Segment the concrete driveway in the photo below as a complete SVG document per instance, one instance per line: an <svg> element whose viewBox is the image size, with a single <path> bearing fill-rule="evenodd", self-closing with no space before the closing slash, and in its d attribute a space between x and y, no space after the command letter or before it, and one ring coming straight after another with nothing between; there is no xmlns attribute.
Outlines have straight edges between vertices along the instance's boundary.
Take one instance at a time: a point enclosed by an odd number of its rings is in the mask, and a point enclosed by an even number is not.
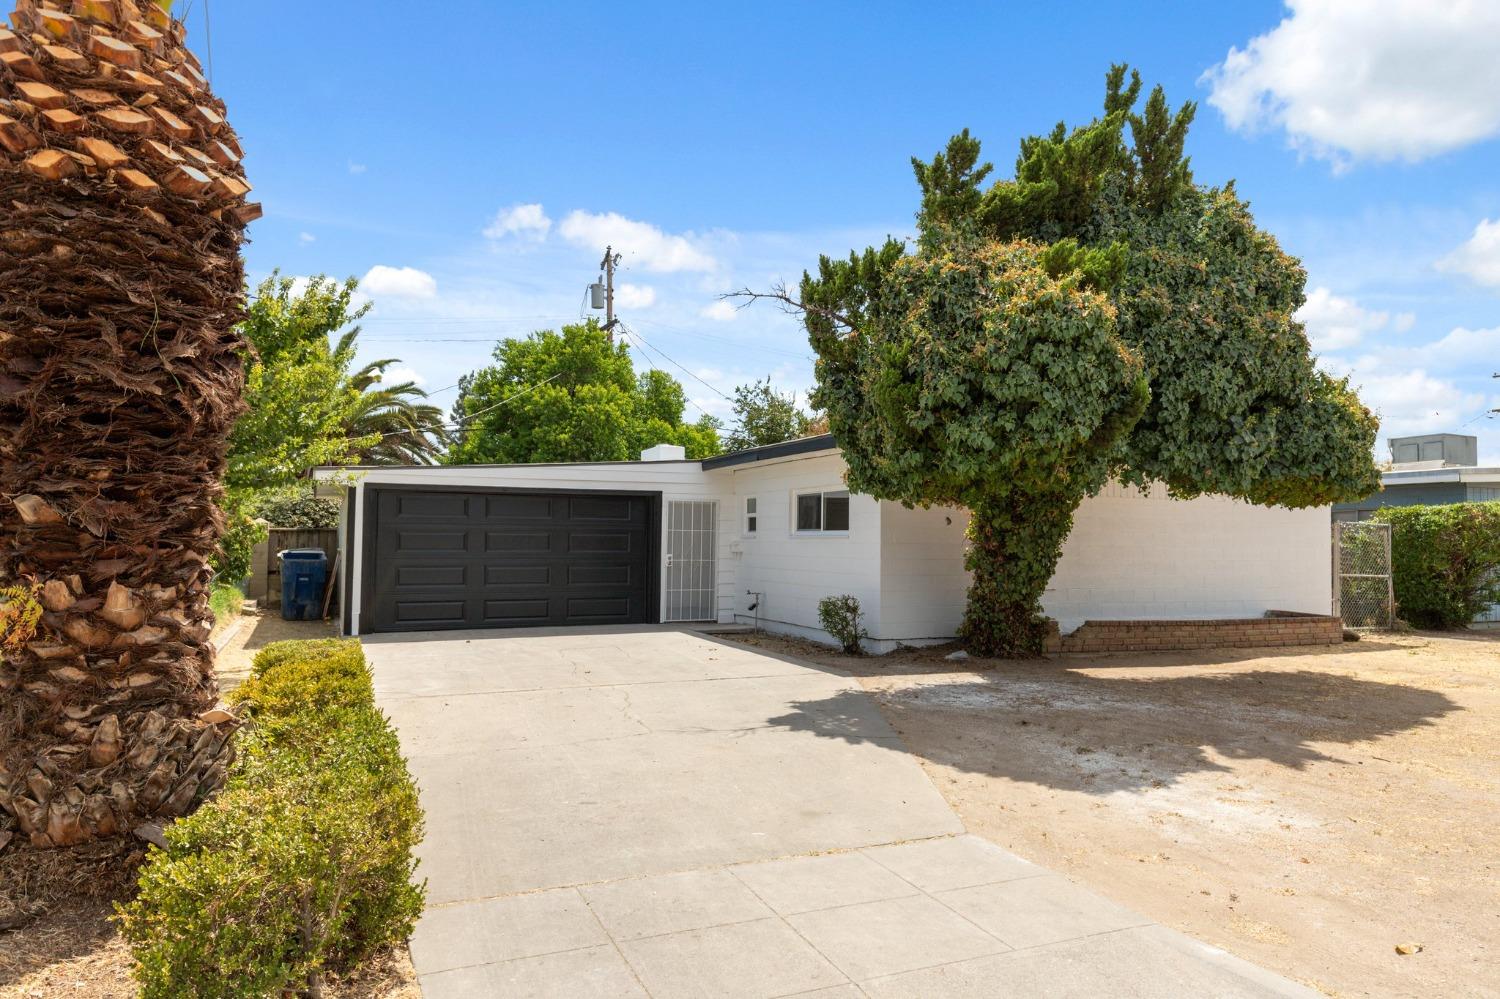
<svg viewBox="0 0 1500 999"><path fill-rule="evenodd" d="M420 873L429 880L429 905L411 945L424 994L429 997L828 997L1051 995L1210 996L1312 995L1249 964L1155 924L964 831L960 822L858 685L842 674L685 632L660 628L607 628L385 636L365 640L381 704L395 722L421 789L428 827Z"/></svg>

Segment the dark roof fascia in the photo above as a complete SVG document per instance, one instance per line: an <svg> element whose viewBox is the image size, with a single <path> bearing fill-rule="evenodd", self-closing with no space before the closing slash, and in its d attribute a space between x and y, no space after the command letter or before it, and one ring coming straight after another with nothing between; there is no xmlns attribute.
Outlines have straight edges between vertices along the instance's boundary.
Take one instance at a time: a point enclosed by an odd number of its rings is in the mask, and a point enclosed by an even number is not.
<svg viewBox="0 0 1500 999"><path fill-rule="evenodd" d="M824 434L815 436L747 449L701 460L704 470L748 464L763 461L835 449L837 445L832 434Z"/></svg>

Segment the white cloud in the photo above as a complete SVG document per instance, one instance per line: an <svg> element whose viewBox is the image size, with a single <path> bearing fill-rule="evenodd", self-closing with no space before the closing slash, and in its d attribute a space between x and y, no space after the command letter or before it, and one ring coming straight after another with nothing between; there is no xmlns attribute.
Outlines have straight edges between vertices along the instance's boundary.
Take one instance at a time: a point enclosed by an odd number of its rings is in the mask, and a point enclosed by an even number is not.
<svg viewBox="0 0 1500 999"><path fill-rule="evenodd" d="M729 322L736 319L740 311L733 303L722 299L712 303L700 310L700 316L704 318L719 322Z"/></svg>
<svg viewBox="0 0 1500 999"><path fill-rule="evenodd" d="M410 382L420 387L425 384L427 380L420 372L409 366L400 366L393 368L387 369L382 378L382 383L387 386Z"/></svg>
<svg viewBox="0 0 1500 999"><path fill-rule="evenodd" d="M1436 266L1441 270L1463 274L1479 284L1500 288L1500 218L1493 220L1480 220L1470 239L1439 261Z"/></svg>
<svg viewBox="0 0 1500 999"><path fill-rule="evenodd" d="M1458 326L1439 339L1423 344L1376 347L1349 364L1334 357L1325 368L1337 371L1342 363L1347 369L1370 375L1391 375L1419 369L1472 377L1488 378L1492 367L1500 368L1500 326L1490 328L1472 329Z"/></svg>
<svg viewBox="0 0 1500 999"><path fill-rule="evenodd" d="M1379 414L1384 436L1451 431L1473 418L1486 404L1484 393L1465 390L1450 380L1433 377L1421 368L1400 373L1370 375L1353 379L1362 401Z"/></svg>
<svg viewBox="0 0 1500 999"><path fill-rule="evenodd" d="M545 239L552 226L552 221L546 214L541 203L515 204L500 210L484 232L485 237L492 239L500 239L513 234L532 241L540 241Z"/></svg>
<svg viewBox="0 0 1500 999"><path fill-rule="evenodd" d="M1335 295L1326 287L1317 287L1310 292L1304 305L1294 314L1294 318L1305 324L1314 350L1320 352L1341 350L1358 344L1366 334L1378 331L1390 325L1399 332L1411 328L1415 318L1412 313L1400 313L1393 319L1389 312L1367 310L1352 299Z"/></svg>
<svg viewBox="0 0 1500 999"><path fill-rule="evenodd" d="M670 234L651 224L627 218L615 212L597 214L574 210L559 224L559 232L570 243L602 252L607 245L623 255L625 266L634 265L656 273L693 272L706 272L718 269L718 263L713 256L698 246L692 234L682 235Z"/></svg>
<svg viewBox="0 0 1500 999"><path fill-rule="evenodd" d="M1273 30L1252 39L1243 50L1232 46L1224 61L1204 73L1200 81L1212 85L1209 99L1233 129L1283 128L1292 147L1342 168L1354 160L1421 160L1500 134L1500 3L1488 0L1286 0L1290 12Z"/></svg>
<svg viewBox="0 0 1500 999"><path fill-rule="evenodd" d="M307 245L316 241L316 237L314 234L307 232L301 232L298 237L298 242L302 245Z"/></svg>
<svg viewBox="0 0 1500 999"><path fill-rule="evenodd" d="M648 285L638 285L625 283L618 285L615 289L615 302L618 307L628 309L645 309L651 307L656 301L656 290Z"/></svg>
<svg viewBox="0 0 1500 999"><path fill-rule="evenodd" d="M396 268L384 265L376 265L367 272L360 284L362 290L372 296L384 295L397 298L433 298L437 292L436 282L432 275L411 267Z"/></svg>
<svg viewBox="0 0 1500 999"><path fill-rule="evenodd" d="M348 172L352 175L360 175L365 173L368 169L367 165L358 163L350 160L347 165Z"/></svg>

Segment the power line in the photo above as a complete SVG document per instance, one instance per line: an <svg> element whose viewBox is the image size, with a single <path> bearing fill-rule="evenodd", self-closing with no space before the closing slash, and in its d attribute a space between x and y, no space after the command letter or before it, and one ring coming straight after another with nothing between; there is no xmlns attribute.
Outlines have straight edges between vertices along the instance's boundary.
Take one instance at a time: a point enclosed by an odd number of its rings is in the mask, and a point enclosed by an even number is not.
<svg viewBox="0 0 1500 999"><path fill-rule="evenodd" d="M644 347L651 350L727 401L734 402L734 398L708 382L647 341L635 330L627 326L626 331Z"/></svg>
<svg viewBox="0 0 1500 999"><path fill-rule="evenodd" d="M548 383L562 376L563 372L559 372L548 378L485 408L468 415L461 420L440 424L445 429L458 429L475 418L531 393ZM375 435L365 435L358 437L344 437L345 442L365 440L372 436L382 439L424 433L419 428L409 428L404 430Z"/></svg>
<svg viewBox="0 0 1500 999"><path fill-rule="evenodd" d="M688 330L651 320L638 320L636 322L682 336L688 336L698 339L712 340L746 349L776 353L811 361L817 360L811 355L806 353L760 345L751 346L741 340Z"/></svg>

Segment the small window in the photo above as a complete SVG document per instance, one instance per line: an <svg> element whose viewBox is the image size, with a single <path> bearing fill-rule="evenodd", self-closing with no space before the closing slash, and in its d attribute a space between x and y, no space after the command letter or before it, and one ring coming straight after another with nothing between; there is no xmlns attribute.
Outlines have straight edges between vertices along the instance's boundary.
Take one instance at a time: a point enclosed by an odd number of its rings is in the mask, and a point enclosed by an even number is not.
<svg viewBox="0 0 1500 999"><path fill-rule="evenodd" d="M745 522L744 533L748 535L753 535L757 533L758 522L757 505L757 497L747 497L745 501Z"/></svg>
<svg viewBox="0 0 1500 999"><path fill-rule="evenodd" d="M796 531L800 533L825 533L832 532L843 533L849 531L849 494L844 492L798 494L796 498Z"/></svg>

